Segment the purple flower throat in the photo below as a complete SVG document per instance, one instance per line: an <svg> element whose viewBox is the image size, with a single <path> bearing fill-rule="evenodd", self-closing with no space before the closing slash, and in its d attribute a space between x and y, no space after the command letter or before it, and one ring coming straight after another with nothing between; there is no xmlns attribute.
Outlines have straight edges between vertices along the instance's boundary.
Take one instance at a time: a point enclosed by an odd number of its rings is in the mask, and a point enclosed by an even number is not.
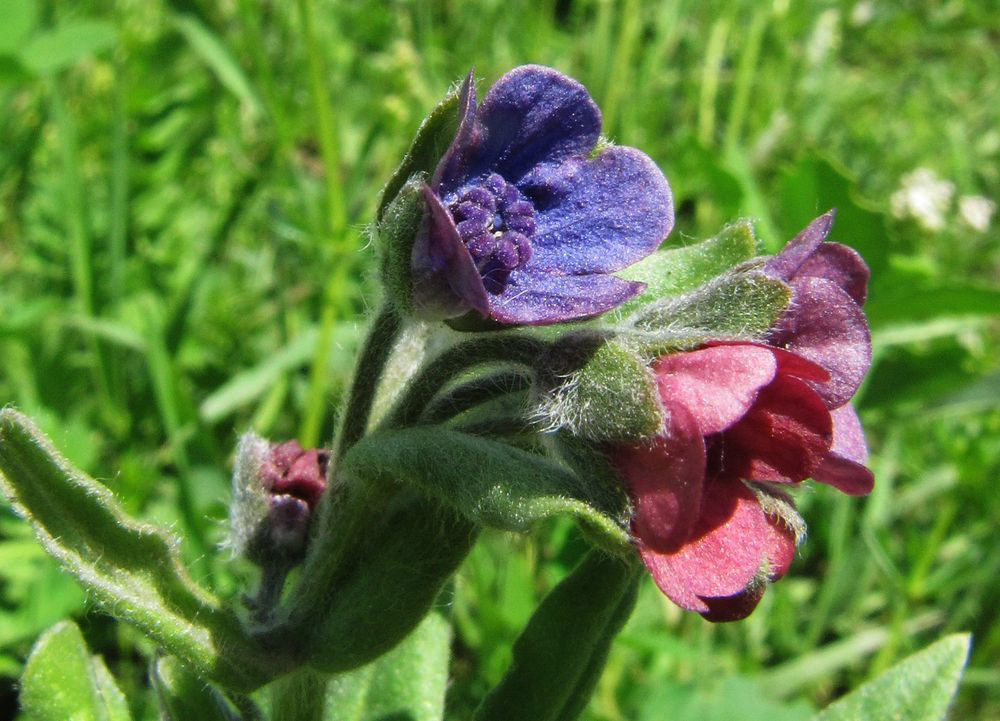
<svg viewBox="0 0 1000 721"><path fill-rule="evenodd" d="M491 173L483 179L477 179L460 190L455 200L448 205L461 239L469 251L482 277L487 292L496 295L503 292L511 272L524 266L531 257L531 239L536 229L534 205L513 185L508 183L497 173Z"/></svg>

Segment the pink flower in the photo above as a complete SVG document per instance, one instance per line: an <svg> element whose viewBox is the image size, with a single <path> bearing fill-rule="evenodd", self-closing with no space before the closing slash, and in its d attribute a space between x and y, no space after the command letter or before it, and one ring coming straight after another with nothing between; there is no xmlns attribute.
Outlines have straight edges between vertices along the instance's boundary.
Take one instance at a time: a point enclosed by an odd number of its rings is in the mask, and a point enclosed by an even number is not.
<svg viewBox="0 0 1000 721"><path fill-rule="evenodd" d="M826 214L812 224L764 267L792 287L792 303L764 343L712 343L697 350L660 357L652 366L664 410L664 423L659 435L648 444L615 447L611 457L635 504L632 526L641 557L659 588L677 605L719 622L747 617L761 598L768 582L784 576L792 560L802 525L788 496L776 489L811 477L855 496L869 493L874 479L864 464L867 451L858 417L848 404L870 363L870 339L861 306L868 270L854 252L844 246L823 243L832 215Z"/></svg>

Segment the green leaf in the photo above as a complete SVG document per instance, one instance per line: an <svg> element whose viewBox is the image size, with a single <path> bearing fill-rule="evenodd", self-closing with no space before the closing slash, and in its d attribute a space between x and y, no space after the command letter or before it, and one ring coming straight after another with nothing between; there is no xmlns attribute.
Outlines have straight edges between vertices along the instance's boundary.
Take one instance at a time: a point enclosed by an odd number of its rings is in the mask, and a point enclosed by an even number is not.
<svg viewBox="0 0 1000 721"><path fill-rule="evenodd" d="M871 327L875 329L902 323L924 322L937 318L963 316L1000 316L1000 290L960 282L940 283L929 283L925 280L912 278L908 274L892 273L885 279L876 283L871 290L870 299L865 308Z"/></svg>
<svg viewBox="0 0 1000 721"><path fill-rule="evenodd" d="M411 491L400 494L386 505L371 510L372 516L359 526L355 546L331 585L325 589L327 598L322 611L322 620L307 621L292 628L312 667L331 673L354 669L371 662L397 645L423 620L446 582L471 549L477 534L477 528L464 518ZM303 577L312 571L307 564L300 573Z"/></svg>
<svg viewBox="0 0 1000 721"><path fill-rule="evenodd" d="M84 57L106 49L116 42L116 33L112 24L103 21L93 20L82 20L71 23L66 23L35 35L18 51L18 57L25 67L39 74L52 74L72 65Z"/></svg>
<svg viewBox="0 0 1000 721"><path fill-rule="evenodd" d="M195 675L174 657L162 657L155 660L150 667L150 677L159 703L163 721L183 721L198 719L198 721L231 721L231 716L227 714L219 694L211 689L202 679Z"/></svg>
<svg viewBox="0 0 1000 721"><path fill-rule="evenodd" d="M17 512L30 523L39 542L109 613L138 627L170 653L183 658L204 677L215 679L237 690L251 690L282 670L280 659L264 654L253 645L233 612L221 606L218 600L194 583L179 561L176 540L161 530L126 517L107 489L70 466L24 416L9 408L0 411L0 487Z"/></svg>
<svg viewBox="0 0 1000 721"><path fill-rule="evenodd" d="M34 645L21 678L20 704L27 715L34 721L127 721L130 717L123 696L100 659L92 659L79 629L71 621L63 621L45 632Z"/></svg>
<svg viewBox="0 0 1000 721"><path fill-rule="evenodd" d="M394 649L368 666L334 677L328 686L324 721L441 721L444 715L444 705L450 655L451 629L450 622L439 613L431 612L407 638Z"/></svg>
<svg viewBox="0 0 1000 721"><path fill-rule="evenodd" d="M815 717L815 721L895 721L902 718L908 721L938 721L944 719L959 682L968 655L970 640L969 634L954 634L938 641L922 651L914 654L823 710Z"/></svg>
<svg viewBox="0 0 1000 721"><path fill-rule="evenodd" d="M102 703L107 712L107 721L130 721L131 715L127 701L101 657L96 655L91 657L96 687L98 693Z"/></svg>
<svg viewBox="0 0 1000 721"><path fill-rule="evenodd" d="M595 531L612 547L628 547L627 502L621 490L580 478L566 469L537 455L491 440L440 427L411 427L373 433L357 444L343 460L344 469L362 478L398 479L412 485L478 524L510 531L525 532L538 522L557 514L572 515Z"/></svg>
<svg viewBox="0 0 1000 721"><path fill-rule="evenodd" d="M400 190L414 174L420 173L431 174L451 143L458 125L458 112L459 90L457 86L451 89L444 98L422 122L407 153L383 189L376 215L376 222L381 222L390 204L396 197Z"/></svg>
<svg viewBox="0 0 1000 721"><path fill-rule="evenodd" d="M0 56L17 50L35 27L37 20L38 9L35 0L6 0L0 3Z"/></svg>
<svg viewBox="0 0 1000 721"><path fill-rule="evenodd" d="M546 596L514 644L511 666L499 685L486 697L474 717L478 721L573 721L585 707L602 671L613 638L625 623L634 607L638 583L637 564L593 550Z"/></svg>
<svg viewBox="0 0 1000 721"><path fill-rule="evenodd" d="M174 19L175 26L201 60L209 67L221 84L235 96L254 117L259 116L263 107L247 76L221 39L208 28L195 16L188 14L183 14Z"/></svg>
<svg viewBox="0 0 1000 721"><path fill-rule="evenodd" d="M622 336L623 341L630 340L646 354L653 355L689 348L710 340L755 340L763 336L787 306L790 298L790 290L785 284L756 271L735 271L724 275L690 293L649 305L630 318L637 332L630 336Z"/></svg>
<svg viewBox="0 0 1000 721"><path fill-rule="evenodd" d="M735 266L752 258L757 244L752 225L749 220L740 220L722 230L717 236L689 246L666 249L652 254L641 261L617 274L624 279L641 281L647 283L647 288L642 294L619 308L616 315L623 317L649 302L691 291Z"/></svg>

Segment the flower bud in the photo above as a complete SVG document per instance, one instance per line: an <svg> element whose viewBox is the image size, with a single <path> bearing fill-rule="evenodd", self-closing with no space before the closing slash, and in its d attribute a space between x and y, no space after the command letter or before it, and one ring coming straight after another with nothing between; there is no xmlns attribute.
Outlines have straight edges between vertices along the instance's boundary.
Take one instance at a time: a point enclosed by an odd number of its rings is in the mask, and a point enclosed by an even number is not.
<svg viewBox="0 0 1000 721"><path fill-rule="evenodd" d="M263 566L275 560L294 563L299 561L304 553L312 513L324 490L329 455L324 449L304 449L294 440L274 445L250 431L241 437L237 449L233 478L233 499L230 511L230 534L227 544L236 554L245 556Z"/></svg>

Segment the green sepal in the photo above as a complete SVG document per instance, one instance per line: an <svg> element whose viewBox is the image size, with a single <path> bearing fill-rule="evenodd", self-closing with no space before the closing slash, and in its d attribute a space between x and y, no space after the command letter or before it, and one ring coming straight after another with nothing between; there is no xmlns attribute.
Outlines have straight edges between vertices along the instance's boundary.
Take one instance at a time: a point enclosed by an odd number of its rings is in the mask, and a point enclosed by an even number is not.
<svg viewBox="0 0 1000 721"><path fill-rule="evenodd" d="M621 329L621 342L630 344L645 356L650 357L692 348L712 340L759 340L765 335L788 305L790 298L790 288L780 281L754 270L737 270L726 274L689 293L650 304L628 319L626 328Z"/></svg>
<svg viewBox="0 0 1000 721"><path fill-rule="evenodd" d="M344 459L345 469L359 477L389 481L397 479L410 484L479 525L517 532L525 532L538 522L557 514L568 514L585 524L611 547L625 547L630 540L627 532L628 506L620 490L577 475L550 460L500 442L438 426L424 426L376 432L360 442Z"/></svg>
<svg viewBox="0 0 1000 721"><path fill-rule="evenodd" d="M947 715L948 708L957 689L968 655L970 640L969 634L953 634L914 654L832 704L814 717L814 721L893 721L900 718L909 721L942 721Z"/></svg>
<svg viewBox="0 0 1000 721"><path fill-rule="evenodd" d="M426 174L420 173L412 177L400 190L375 226L381 278L386 290L386 296L400 315L409 315L412 311L412 279L411 260L414 242L426 215L426 204L421 189L426 181Z"/></svg>
<svg viewBox="0 0 1000 721"><path fill-rule="evenodd" d="M179 656L200 674L236 690L251 690L282 671L282 659L261 652L246 635L236 615L192 580L177 556L178 541L164 531L126 517L107 488L70 466L26 417L9 408L0 411L0 487L17 512L30 523L41 545L113 616L132 623L171 654Z"/></svg>
<svg viewBox="0 0 1000 721"><path fill-rule="evenodd" d="M408 151L383 189L376 215L376 222L381 222L389 206L395 199L400 190L415 174L422 173L430 176L453 140L459 122L458 111L460 87L456 85L450 89L443 99L422 122Z"/></svg>
<svg viewBox="0 0 1000 721"><path fill-rule="evenodd" d="M451 628L449 621L439 612L429 613L416 629L394 649L374 662L352 672L335 676L330 681L326 695L326 709L322 721L385 721L392 719L411 721L440 721L444 716L444 706L450 656Z"/></svg>
<svg viewBox="0 0 1000 721"><path fill-rule="evenodd" d="M365 524L379 529L374 533L364 534L329 590L330 598L321 622L314 626L298 627L305 656L312 668L329 673L348 671L367 664L392 649L418 626L431 608L441 589L470 551L477 535L477 529L470 521L413 492L400 494L388 508L376 510L378 517Z"/></svg>
<svg viewBox="0 0 1000 721"><path fill-rule="evenodd" d="M565 430L579 437L598 442L633 442L656 435L662 424L662 413L655 380L644 359L631 348L626 348L613 338L606 340L595 334L585 332L566 335L554 345L553 354L564 357L571 354L563 349L567 346L577 346L585 356L578 368L552 374L554 387L543 389L538 413L547 428Z"/></svg>
<svg viewBox="0 0 1000 721"><path fill-rule="evenodd" d="M62 621L41 635L33 647L20 680L20 705L28 717L35 721L129 721L131 717L125 698L100 658L91 656L78 627L72 621Z"/></svg>
<svg viewBox="0 0 1000 721"><path fill-rule="evenodd" d="M162 721L185 721L196 719L200 721L233 721L233 716L226 707L222 697L201 679L190 672L183 664L173 657L159 657L150 664L150 679L159 703Z"/></svg>
<svg viewBox="0 0 1000 721"><path fill-rule="evenodd" d="M500 684L489 693L474 716L475 721L573 721L585 707L603 669L611 643L632 612L636 599L639 575L637 562L607 555L599 550L592 550L543 600L514 644L512 663Z"/></svg>
<svg viewBox="0 0 1000 721"><path fill-rule="evenodd" d="M752 224L744 219L727 226L716 236L692 245L658 251L616 274L625 279L645 282L648 286L643 293L617 309L617 317L625 317L650 302L692 291L705 283L753 257L757 244Z"/></svg>

